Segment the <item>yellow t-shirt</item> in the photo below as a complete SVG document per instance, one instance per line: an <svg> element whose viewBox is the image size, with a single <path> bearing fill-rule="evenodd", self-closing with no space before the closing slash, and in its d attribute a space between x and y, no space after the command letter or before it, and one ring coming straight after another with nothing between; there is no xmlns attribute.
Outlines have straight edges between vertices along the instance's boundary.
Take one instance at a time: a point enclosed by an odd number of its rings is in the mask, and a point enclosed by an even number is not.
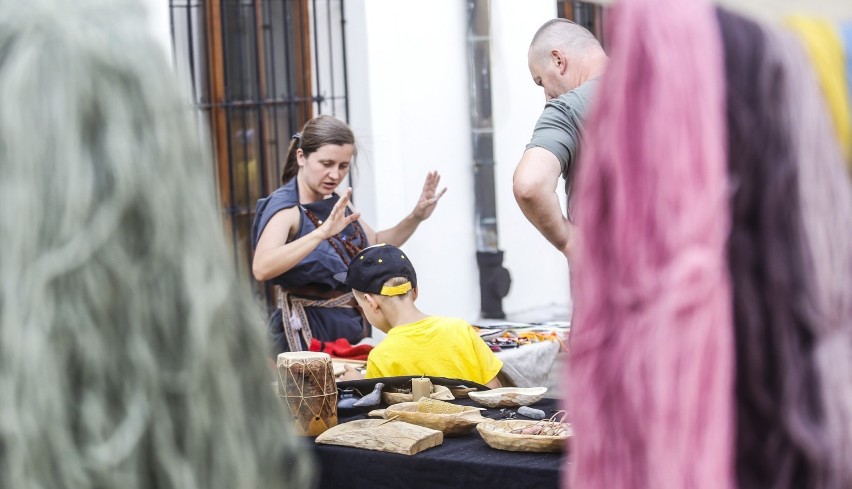
<svg viewBox="0 0 852 489"><path fill-rule="evenodd" d="M460 319L433 316L416 322L391 328L387 336L369 353L365 378L387 377L409 375L422 375L455 378L485 384L493 379L501 369L503 364L467 322Z"/></svg>

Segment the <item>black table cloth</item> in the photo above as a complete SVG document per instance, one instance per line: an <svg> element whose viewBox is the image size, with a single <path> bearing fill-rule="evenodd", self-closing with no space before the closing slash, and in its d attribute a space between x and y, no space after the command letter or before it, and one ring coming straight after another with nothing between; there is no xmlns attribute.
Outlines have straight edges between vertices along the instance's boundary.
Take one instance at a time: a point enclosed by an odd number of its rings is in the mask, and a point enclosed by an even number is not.
<svg viewBox="0 0 852 489"><path fill-rule="evenodd" d="M531 488L542 489L559 487L560 471L565 453L531 453L496 450L487 445L475 428L471 433L457 437L445 437L442 445L426 450L414 455L404 455L356 448L313 444L318 464L319 488L355 489L364 488L377 489L462 488L467 489L480 488ZM555 413L559 406L556 399L543 399L530 407L544 410L548 417ZM483 416L496 419L503 419L510 410L489 409L483 412ZM339 419L339 423L365 418L364 413ZM451 402L464 405L479 406L468 398Z"/></svg>

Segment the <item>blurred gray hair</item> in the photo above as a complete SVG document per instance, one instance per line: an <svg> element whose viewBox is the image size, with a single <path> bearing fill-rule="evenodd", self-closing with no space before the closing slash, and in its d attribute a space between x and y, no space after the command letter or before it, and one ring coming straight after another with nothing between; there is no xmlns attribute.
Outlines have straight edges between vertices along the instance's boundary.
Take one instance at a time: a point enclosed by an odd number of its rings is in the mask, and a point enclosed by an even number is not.
<svg viewBox="0 0 852 489"><path fill-rule="evenodd" d="M0 0L0 283L0 487L17 488L309 488L314 470L308 449L292 432L270 386L273 376L265 358L264 320L244 278L237 276L217 212L211 163L162 50L145 29L145 13L135 1Z"/></svg>

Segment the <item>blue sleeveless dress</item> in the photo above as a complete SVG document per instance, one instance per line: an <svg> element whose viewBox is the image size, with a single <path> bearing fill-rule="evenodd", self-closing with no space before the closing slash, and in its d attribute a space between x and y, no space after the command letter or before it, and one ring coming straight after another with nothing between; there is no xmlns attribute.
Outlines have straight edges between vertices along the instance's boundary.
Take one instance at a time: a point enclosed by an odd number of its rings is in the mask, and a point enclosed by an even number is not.
<svg viewBox="0 0 852 489"><path fill-rule="evenodd" d="M286 290L295 291L305 286L324 292L350 292L350 288L333 277L336 273L347 272L350 256L345 242L350 243L349 250L360 250L368 245L366 234L357 220L334 237L324 241L292 269L268 281ZM252 231L252 248L256 248L260 236L271 218L280 211L296 206L300 209L301 221L295 240L308 234L318 228L308 214L321 221L325 221L340 197L336 193L322 201L306 204L300 204L296 177L292 179L267 197L258 200ZM333 341L339 338L345 338L354 344L362 339L369 327L358 309L346 307L304 307L312 336L321 341ZM282 308L273 311L269 321L269 332L272 342L274 355L289 350L282 322ZM308 350L309 345L301 338L302 350ZM346 215L352 214L347 208Z"/></svg>

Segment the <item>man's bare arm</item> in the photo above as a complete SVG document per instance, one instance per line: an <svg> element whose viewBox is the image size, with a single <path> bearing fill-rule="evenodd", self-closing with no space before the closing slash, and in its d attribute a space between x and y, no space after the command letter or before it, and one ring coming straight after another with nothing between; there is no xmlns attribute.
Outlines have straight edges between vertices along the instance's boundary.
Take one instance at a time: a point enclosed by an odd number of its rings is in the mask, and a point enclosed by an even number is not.
<svg viewBox="0 0 852 489"><path fill-rule="evenodd" d="M556 188L561 171L559 162L555 155L546 149L535 147L526 150L514 173L513 182L513 190L515 198L523 213L547 240L568 257L570 241L570 225L562 212Z"/></svg>

